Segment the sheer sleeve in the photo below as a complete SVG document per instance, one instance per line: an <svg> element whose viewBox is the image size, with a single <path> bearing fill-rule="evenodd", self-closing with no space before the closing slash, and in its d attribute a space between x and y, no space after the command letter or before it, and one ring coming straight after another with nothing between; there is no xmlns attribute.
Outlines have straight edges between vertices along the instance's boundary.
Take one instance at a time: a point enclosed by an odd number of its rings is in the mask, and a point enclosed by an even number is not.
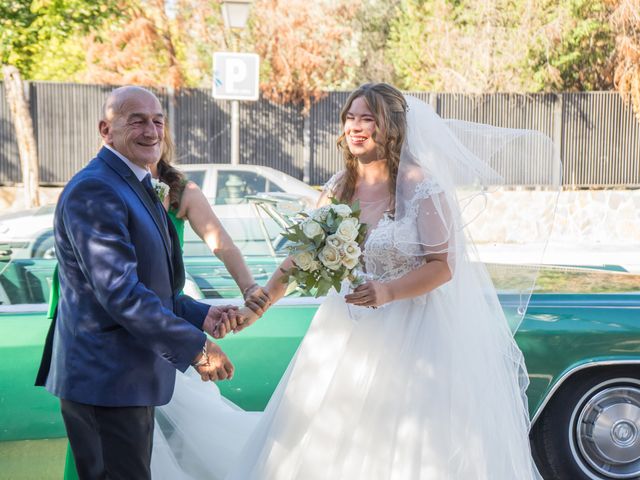
<svg viewBox="0 0 640 480"><path fill-rule="evenodd" d="M436 180L432 178L424 178L419 181L414 181L410 189L404 189L404 193L398 196L397 211L400 219L394 233L394 247L405 254L420 257L425 257L436 254L447 254L447 261L452 272L454 271L457 247L456 222L453 211L449 204L451 200ZM410 191L412 195L404 195Z"/></svg>
<svg viewBox="0 0 640 480"><path fill-rule="evenodd" d="M324 185L322 189L323 194L328 197L335 197L337 194L341 185L341 183L345 173L345 170L342 170L333 175Z"/></svg>

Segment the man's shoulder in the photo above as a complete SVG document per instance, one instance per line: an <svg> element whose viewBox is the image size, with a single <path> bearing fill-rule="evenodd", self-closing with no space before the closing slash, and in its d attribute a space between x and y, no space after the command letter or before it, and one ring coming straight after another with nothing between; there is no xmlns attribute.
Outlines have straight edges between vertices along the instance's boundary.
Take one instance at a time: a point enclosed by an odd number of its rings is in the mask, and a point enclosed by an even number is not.
<svg viewBox="0 0 640 480"><path fill-rule="evenodd" d="M69 181L64 188L60 200L62 201L67 197L74 194L85 191L107 190L114 191L118 190L121 186L118 175L102 161L99 157L95 157L83 168L74 175Z"/></svg>

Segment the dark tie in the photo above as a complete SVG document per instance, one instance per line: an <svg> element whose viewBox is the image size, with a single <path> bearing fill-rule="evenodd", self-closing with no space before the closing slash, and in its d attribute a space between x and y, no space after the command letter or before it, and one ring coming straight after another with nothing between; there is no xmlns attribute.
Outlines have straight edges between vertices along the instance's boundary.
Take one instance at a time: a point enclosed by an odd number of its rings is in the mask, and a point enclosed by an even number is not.
<svg viewBox="0 0 640 480"><path fill-rule="evenodd" d="M168 234L168 228L165 209L157 195L152 185L151 180L151 175L147 174L141 182L146 191L150 197L160 216L164 229Z"/></svg>

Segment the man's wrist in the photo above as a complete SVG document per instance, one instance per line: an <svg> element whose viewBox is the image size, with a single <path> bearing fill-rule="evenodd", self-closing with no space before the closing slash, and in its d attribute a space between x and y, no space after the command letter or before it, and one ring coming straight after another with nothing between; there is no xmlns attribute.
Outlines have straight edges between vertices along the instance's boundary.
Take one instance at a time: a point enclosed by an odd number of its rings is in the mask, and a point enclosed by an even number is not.
<svg viewBox="0 0 640 480"><path fill-rule="evenodd" d="M192 366L197 367L198 367L209 364L208 363L207 344L206 340L202 348L202 351L197 355L192 363Z"/></svg>

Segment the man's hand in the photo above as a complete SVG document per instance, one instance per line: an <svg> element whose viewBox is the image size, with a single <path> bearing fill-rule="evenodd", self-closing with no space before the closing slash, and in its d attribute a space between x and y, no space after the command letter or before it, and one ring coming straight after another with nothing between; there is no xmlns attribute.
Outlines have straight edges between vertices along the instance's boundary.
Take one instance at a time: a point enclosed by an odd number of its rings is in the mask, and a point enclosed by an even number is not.
<svg viewBox="0 0 640 480"><path fill-rule="evenodd" d="M255 284L244 292L245 306L252 310L258 318L264 314L271 304L271 298L268 291L259 285Z"/></svg>
<svg viewBox="0 0 640 480"><path fill-rule="evenodd" d="M226 354L222 351L218 345L206 339L206 362L202 365L194 367L201 377L202 381L215 381L228 379L232 379L234 371L234 367ZM200 353L194 360L194 364L200 361L205 354Z"/></svg>
<svg viewBox="0 0 640 480"><path fill-rule="evenodd" d="M230 305L224 306L211 306L203 324L203 330L214 338L221 339L229 332L237 328L238 324L237 307Z"/></svg>

